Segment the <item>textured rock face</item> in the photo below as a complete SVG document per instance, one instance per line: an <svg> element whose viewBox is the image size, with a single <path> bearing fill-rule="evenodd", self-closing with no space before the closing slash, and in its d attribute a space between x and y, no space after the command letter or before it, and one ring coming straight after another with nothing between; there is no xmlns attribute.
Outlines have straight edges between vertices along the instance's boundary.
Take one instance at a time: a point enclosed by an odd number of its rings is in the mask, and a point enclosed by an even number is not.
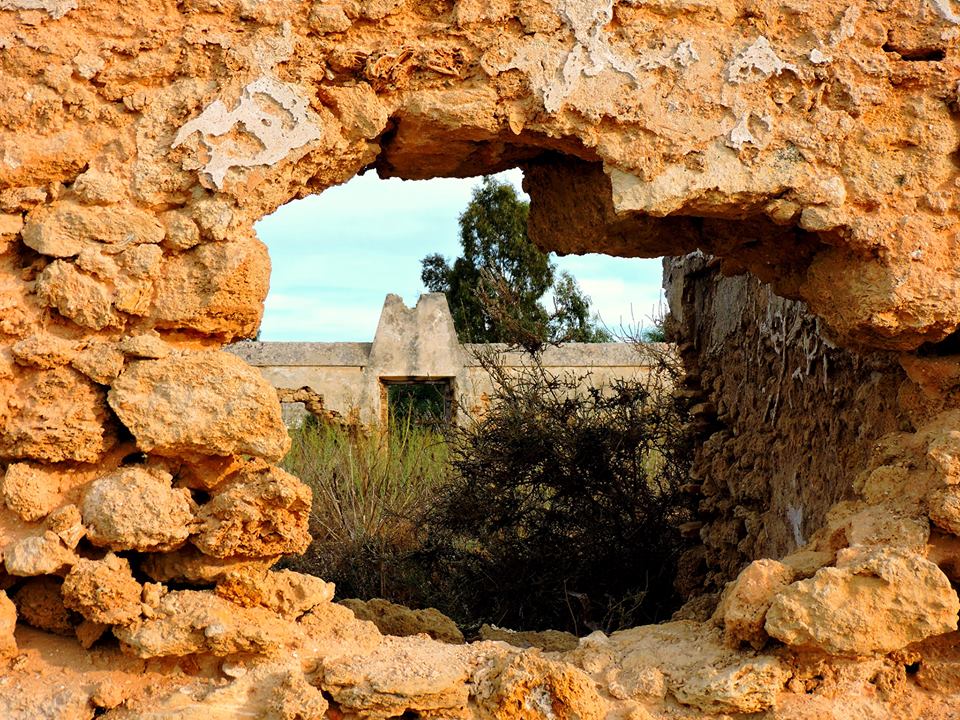
<svg viewBox="0 0 960 720"><path fill-rule="evenodd" d="M18 627L18 659L3 669L0 717L142 717L146 713L292 717L353 716L627 718L764 711L779 719L829 717L839 696L864 717L960 715L952 673L957 648L936 635L955 627L956 598L943 573L956 577L957 484L960 479L960 374L952 335L960 324L957 170L960 14L949 0L825 3L558 0L318 2L119 3L114 0L0 0L0 434L2 583L27 623L76 636L79 644ZM388 638L330 602L326 585L265 573L278 556L306 547L310 492L274 466L288 447L275 396L251 369L216 348L256 332L270 268L252 223L294 197L321 191L373 165L381 175L411 178L482 173L523 166L533 203L530 231L546 248L648 256L704 250L723 273L751 272L785 299L755 296L755 314L731 312L723 297L691 300L701 314L718 315L716 341L743 353L724 376L704 365L697 431L709 438L700 455L704 548L687 563L706 562L715 588L753 559L803 550L784 562L800 579L784 588L774 574L731 592L719 626L682 623L589 640L565 654L547 655L494 642L451 646L423 638ZM820 586L858 597L870 641L850 641L853 619L812 591ZM723 640L760 644L759 619L789 646L757 653L729 648ZM860 661L805 659L809 644L833 652L896 652ZM0 653L13 653L6 592L0 598ZM108 632L121 639L126 657L109 644L84 652ZM688 334L694 353L704 350L702 327ZM907 656L920 664L916 682L906 679Z"/></svg>
<svg viewBox="0 0 960 720"><path fill-rule="evenodd" d="M893 651L931 636L956 630L960 603L946 576L932 562L912 554L885 548L866 548L857 547L842 552L835 568L822 568L812 578L798 582L776 596L766 616L765 630L772 636L790 645L816 647L830 653L856 655Z"/></svg>
<svg viewBox="0 0 960 720"><path fill-rule="evenodd" d="M141 449L160 455L179 458L209 455L225 456L247 454L275 461L281 459L290 445L272 387L245 363L227 353L188 353L180 356L153 360L141 360L131 363L113 384L109 395L110 405L125 426L130 429Z"/></svg>

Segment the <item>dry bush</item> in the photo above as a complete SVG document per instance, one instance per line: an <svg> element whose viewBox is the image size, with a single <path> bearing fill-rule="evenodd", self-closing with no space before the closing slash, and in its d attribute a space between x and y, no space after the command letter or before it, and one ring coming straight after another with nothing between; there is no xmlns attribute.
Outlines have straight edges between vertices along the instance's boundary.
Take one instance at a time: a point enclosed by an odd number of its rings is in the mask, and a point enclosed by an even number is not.
<svg viewBox="0 0 960 720"><path fill-rule="evenodd" d="M685 439L686 407L672 395L681 367L665 346L639 346L655 369L647 378L637 381L619 380L602 389L590 388L580 376L550 374L535 358L519 375L507 371L492 355L482 359L497 385L488 413L452 436L450 454L454 474L428 518L428 540L419 553L442 603L436 605L470 628L486 622L518 629L566 629L581 635L599 628L607 631L666 618L680 604L673 587L677 559L686 546L677 527L691 516L681 486L687 482L691 453Z"/></svg>

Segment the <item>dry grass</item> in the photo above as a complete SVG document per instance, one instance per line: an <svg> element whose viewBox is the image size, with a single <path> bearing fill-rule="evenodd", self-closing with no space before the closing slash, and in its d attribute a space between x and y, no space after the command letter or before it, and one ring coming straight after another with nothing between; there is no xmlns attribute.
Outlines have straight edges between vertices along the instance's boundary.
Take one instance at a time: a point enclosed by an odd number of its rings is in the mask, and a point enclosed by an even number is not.
<svg viewBox="0 0 960 720"><path fill-rule="evenodd" d="M388 433L310 423L291 431L292 447L282 464L285 469L301 478L313 491L311 529L315 540L304 557L290 561L290 567L315 574L337 583L339 596L410 598L409 578L398 577L399 559L419 546L419 532L424 514L432 505L435 494L448 477L447 445L442 435L407 422L394 424Z"/></svg>

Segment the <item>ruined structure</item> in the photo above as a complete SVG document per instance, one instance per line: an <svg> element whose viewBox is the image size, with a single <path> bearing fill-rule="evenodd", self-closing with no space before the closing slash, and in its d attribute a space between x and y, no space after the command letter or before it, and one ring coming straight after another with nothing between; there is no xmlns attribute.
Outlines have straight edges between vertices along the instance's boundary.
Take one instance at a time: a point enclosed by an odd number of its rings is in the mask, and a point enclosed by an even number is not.
<svg viewBox="0 0 960 720"><path fill-rule="evenodd" d="M531 362L525 353L499 344L465 344L459 342L444 293L422 294L414 308L407 308L398 295L387 295L373 343L241 342L226 349L261 371L263 377L277 389L287 426L300 423L308 413L318 417L365 424L386 424L389 413L388 389L391 383L428 382L443 386L449 398L450 420L464 423L484 412L494 388L488 370L483 367L484 362L496 362L509 371L518 372ZM562 346L545 348L538 361L551 374L581 379L584 387L608 388L615 379L639 379L650 373L652 360L627 343L570 343Z"/></svg>
<svg viewBox="0 0 960 720"><path fill-rule="evenodd" d="M957 717L960 713L956 580L960 579L960 409L958 223L960 208L960 6L953 0L854 0L838 4L791 0L186 0L182 3L55 0L0 0L0 458L3 506L0 510L0 717L18 718L364 717L649 718L749 714L781 720L828 717ZM367 169L406 179L483 173L522 166L532 201L531 232L545 249L653 256L708 252L711 266L680 274L691 381L705 441L698 457L704 549L692 558L708 591L731 579L710 621L704 600L690 604L674 623L585 638L574 651L545 654L492 642L451 646L423 637L387 638L330 600L333 589L321 580L267 569L307 544L308 489L275 466L289 444L273 390L254 369L218 348L256 332L270 266L252 222L293 198L320 191ZM712 270L753 275L770 287L715 285ZM716 370L738 352L733 376ZM737 296L731 328L723 298Z"/></svg>

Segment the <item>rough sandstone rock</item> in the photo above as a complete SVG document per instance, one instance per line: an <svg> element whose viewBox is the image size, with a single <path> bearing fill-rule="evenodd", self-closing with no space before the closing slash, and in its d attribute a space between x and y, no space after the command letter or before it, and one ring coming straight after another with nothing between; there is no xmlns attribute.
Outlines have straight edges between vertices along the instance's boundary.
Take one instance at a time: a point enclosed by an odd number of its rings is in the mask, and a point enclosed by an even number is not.
<svg viewBox="0 0 960 720"><path fill-rule="evenodd" d="M7 597L6 593L0 590L0 659L11 657L17 653L17 646L14 634L17 618L17 612L14 603Z"/></svg>
<svg viewBox="0 0 960 720"><path fill-rule="evenodd" d="M949 581L936 565L920 556L897 548L879 547L856 547L840 552L836 568L822 568L810 579L796 582L776 596L766 616L765 630L773 637L791 646L813 647L835 655L865 655L890 652L931 636L956 630L960 602Z"/></svg>
<svg viewBox="0 0 960 720"><path fill-rule="evenodd" d="M77 372L66 366L48 370L42 370L0 387L0 459L30 459L51 462L71 461L96 462L116 441L109 424L109 418L103 391Z"/></svg>
<svg viewBox="0 0 960 720"><path fill-rule="evenodd" d="M452 620L434 608L429 608L414 610L383 599L377 598L366 601L349 597L338 602L351 610L358 619L373 622L383 635L406 636L425 634L438 641L454 644L461 644L465 641L463 634Z"/></svg>
<svg viewBox="0 0 960 720"><path fill-rule="evenodd" d="M272 461L279 461L289 448L290 441L281 417L274 390L257 372L232 355L220 352L190 352L166 358L131 362L113 385L108 395L110 405L123 423L133 434L142 450L165 457L248 454Z"/></svg>
<svg viewBox="0 0 960 720"><path fill-rule="evenodd" d="M185 543L195 525L195 505L188 490L171 488L172 477L164 472L139 466L123 467L92 483L84 496L81 510L87 536L93 544L113 550L135 550L151 552L177 549Z"/></svg>
<svg viewBox="0 0 960 720"><path fill-rule="evenodd" d="M201 525L190 541L205 554L221 558L236 556L261 557L303 552L310 545L309 522L311 490L299 480L281 469L253 461L226 484L218 487L210 500L199 509L197 517Z"/></svg>
<svg viewBox="0 0 960 720"><path fill-rule="evenodd" d="M74 634L78 621L71 613L64 603L62 592L62 581L58 578L44 576L27 580L13 595L13 600L17 607L18 617L32 627L61 635L69 636Z"/></svg>
<svg viewBox="0 0 960 720"><path fill-rule="evenodd" d="M8 574L20 576L36 576L56 573L65 567L76 562L76 555L65 546L57 534L51 531L47 531L42 534L25 537L7 546L3 551L4 566Z"/></svg>
<svg viewBox="0 0 960 720"><path fill-rule="evenodd" d="M9 465L0 482L0 492L6 505L26 521L35 521L41 519L55 509L61 498L58 485L48 472L44 472L44 467L25 463L14 463Z"/></svg>
<svg viewBox="0 0 960 720"><path fill-rule="evenodd" d="M794 574L791 568L775 560L764 559L752 562L725 590L713 617L723 626L725 642L734 647L746 642L756 649L762 648L769 637L764 629L765 616L775 596L792 582Z"/></svg>
<svg viewBox="0 0 960 720"><path fill-rule="evenodd" d="M484 624L479 631L480 640L501 641L521 649L536 648L550 652L563 652L575 649L578 645L579 639L573 634L555 630L537 631L515 631Z"/></svg>
<svg viewBox="0 0 960 720"><path fill-rule="evenodd" d="M110 385L122 372L124 364L124 355L112 343L94 342L79 352L72 360L72 366L95 382L101 385Z"/></svg>
<svg viewBox="0 0 960 720"><path fill-rule="evenodd" d="M62 593L65 606L78 612L89 621L105 625L127 625L141 616L142 585L134 579L128 560L109 553L101 560L79 560L71 569L64 579Z"/></svg>
<svg viewBox="0 0 960 720"><path fill-rule="evenodd" d="M143 617L121 627L114 628L114 634L136 655L143 658L209 653L216 656L224 656L236 653L277 654L295 645L300 638L297 626L278 617L275 613L260 607L243 608L208 592L186 590L166 592L158 587L144 602Z"/></svg>
<svg viewBox="0 0 960 720"><path fill-rule="evenodd" d="M239 572L235 571L218 583L216 590L218 595L244 607L260 606L265 607L290 620L295 620L319 605L333 601L335 586L311 575L307 575L288 570L271 572Z"/></svg>
<svg viewBox="0 0 960 720"><path fill-rule="evenodd" d="M276 555L263 558L233 557L219 558L204 554L190 544L172 552L148 554L141 563L140 569L156 582L171 582L202 586L212 586L237 574L245 576L263 576L270 567L280 558Z"/></svg>

